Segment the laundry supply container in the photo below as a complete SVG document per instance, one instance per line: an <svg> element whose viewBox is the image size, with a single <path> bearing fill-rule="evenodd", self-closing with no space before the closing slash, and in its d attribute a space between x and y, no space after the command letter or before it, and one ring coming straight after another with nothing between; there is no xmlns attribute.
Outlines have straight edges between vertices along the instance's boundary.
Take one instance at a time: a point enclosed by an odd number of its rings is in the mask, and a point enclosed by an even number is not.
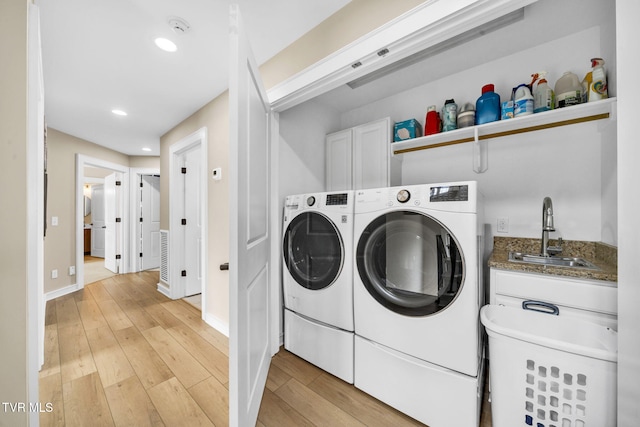
<svg viewBox="0 0 640 427"><path fill-rule="evenodd" d="M617 347L617 332L607 327L580 319L564 318L551 314L498 305L487 305L481 308L480 317L489 337L490 377L493 427L531 426L541 427L616 427Z"/></svg>

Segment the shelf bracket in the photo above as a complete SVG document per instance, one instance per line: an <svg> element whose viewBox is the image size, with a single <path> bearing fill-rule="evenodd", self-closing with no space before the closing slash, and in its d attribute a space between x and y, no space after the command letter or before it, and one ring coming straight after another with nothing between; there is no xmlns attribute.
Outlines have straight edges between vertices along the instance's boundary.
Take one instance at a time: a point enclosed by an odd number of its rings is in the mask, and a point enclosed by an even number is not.
<svg viewBox="0 0 640 427"><path fill-rule="evenodd" d="M488 168L488 143L487 139L480 140L478 134L478 127L474 127L473 154L473 168L474 172L479 173L485 172Z"/></svg>

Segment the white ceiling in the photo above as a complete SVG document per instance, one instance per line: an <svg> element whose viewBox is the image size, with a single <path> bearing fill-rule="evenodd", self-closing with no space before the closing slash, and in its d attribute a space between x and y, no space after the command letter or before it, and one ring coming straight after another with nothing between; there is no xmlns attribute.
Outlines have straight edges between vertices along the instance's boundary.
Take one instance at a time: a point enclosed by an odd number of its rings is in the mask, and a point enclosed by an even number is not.
<svg viewBox="0 0 640 427"><path fill-rule="evenodd" d="M40 9L42 49L45 89L45 110L47 126L129 155L159 155L159 137L228 88L228 32L229 0L120 0L98 1L76 0L35 0ZM263 63L345 5L351 0L236 0L240 5L241 12L258 64ZM156 37L170 38L179 46L174 54L162 51L153 44ZM190 25L190 30L184 34L176 34L168 24L170 17L180 17ZM121 109L129 114L125 117L115 116L111 109ZM142 151L147 146L151 151Z"/></svg>

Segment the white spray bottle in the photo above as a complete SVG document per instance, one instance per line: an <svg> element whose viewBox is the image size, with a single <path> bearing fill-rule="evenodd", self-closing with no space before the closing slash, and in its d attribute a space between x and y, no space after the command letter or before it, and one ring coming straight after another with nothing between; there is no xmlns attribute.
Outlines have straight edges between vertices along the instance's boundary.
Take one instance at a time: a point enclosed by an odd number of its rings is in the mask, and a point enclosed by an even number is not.
<svg viewBox="0 0 640 427"><path fill-rule="evenodd" d="M534 113L537 113L550 110L554 108L555 104L555 96L554 91L550 88L546 79L546 71L542 71L538 73L533 75L534 82L538 77L539 79L538 83L534 92Z"/></svg>

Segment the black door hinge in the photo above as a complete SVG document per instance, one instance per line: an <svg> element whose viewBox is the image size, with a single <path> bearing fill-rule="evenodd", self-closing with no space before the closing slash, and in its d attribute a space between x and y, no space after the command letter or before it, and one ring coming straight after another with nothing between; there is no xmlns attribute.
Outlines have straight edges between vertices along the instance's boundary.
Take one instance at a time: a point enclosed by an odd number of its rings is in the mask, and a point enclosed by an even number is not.
<svg viewBox="0 0 640 427"><path fill-rule="evenodd" d="M117 186L121 186L121 181L116 181L115 184Z"/></svg>
<svg viewBox="0 0 640 427"><path fill-rule="evenodd" d="M141 257L143 257L143 253L141 252L139 253L139 257L143 258Z"/></svg>
<svg viewBox="0 0 640 427"><path fill-rule="evenodd" d="M143 218L141 216L140 219L139 219L141 223L143 222Z"/></svg>
<svg viewBox="0 0 640 427"><path fill-rule="evenodd" d="M187 168L186 167L182 167L181 169L181 173L184 174L188 173L187 172Z"/></svg>
<svg viewBox="0 0 640 427"><path fill-rule="evenodd" d="M181 272L181 276L184 277L188 276L187 275L187 271L186 270L182 270Z"/></svg>
<svg viewBox="0 0 640 427"><path fill-rule="evenodd" d="M141 189L143 187L143 183L141 181L140 185Z"/></svg>
<svg viewBox="0 0 640 427"><path fill-rule="evenodd" d="M121 255L119 254L118 253L115 257L116 260L120 260L121 259Z"/></svg>
<svg viewBox="0 0 640 427"><path fill-rule="evenodd" d="M122 222L121 221L121 218L115 218L115 222L118 223Z"/></svg>
<svg viewBox="0 0 640 427"><path fill-rule="evenodd" d="M184 217L181 221L181 225L187 225L187 221Z"/></svg>

